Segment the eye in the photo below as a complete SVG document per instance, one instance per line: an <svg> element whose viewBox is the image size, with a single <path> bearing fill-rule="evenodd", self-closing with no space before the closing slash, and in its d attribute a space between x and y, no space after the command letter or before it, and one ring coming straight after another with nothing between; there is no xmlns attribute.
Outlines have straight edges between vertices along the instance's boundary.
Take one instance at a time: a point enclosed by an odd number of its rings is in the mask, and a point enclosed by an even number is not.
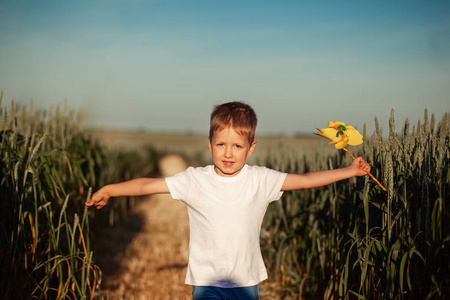
<svg viewBox="0 0 450 300"><path fill-rule="evenodd" d="M243 147L240 145L235 145L235 147L239 149Z"/></svg>

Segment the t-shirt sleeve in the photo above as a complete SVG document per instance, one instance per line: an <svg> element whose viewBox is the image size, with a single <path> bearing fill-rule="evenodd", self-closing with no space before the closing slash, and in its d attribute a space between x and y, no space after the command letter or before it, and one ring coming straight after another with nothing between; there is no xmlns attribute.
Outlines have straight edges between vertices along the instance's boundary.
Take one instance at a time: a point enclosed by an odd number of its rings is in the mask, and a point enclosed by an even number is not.
<svg viewBox="0 0 450 300"><path fill-rule="evenodd" d="M266 191L267 199L271 202L275 201L280 199L283 193L281 189L285 180L287 173L280 172L275 170L264 167L263 168L262 170L264 174L264 181L265 179L264 186L266 187Z"/></svg>
<svg viewBox="0 0 450 300"><path fill-rule="evenodd" d="M190 180L191 175L192 171L192 167L189 167L188 169L184 171L169 177L166 177L165 180L170 192L172 198L176 200L184 200L186 199L189 192Z"/></svg>

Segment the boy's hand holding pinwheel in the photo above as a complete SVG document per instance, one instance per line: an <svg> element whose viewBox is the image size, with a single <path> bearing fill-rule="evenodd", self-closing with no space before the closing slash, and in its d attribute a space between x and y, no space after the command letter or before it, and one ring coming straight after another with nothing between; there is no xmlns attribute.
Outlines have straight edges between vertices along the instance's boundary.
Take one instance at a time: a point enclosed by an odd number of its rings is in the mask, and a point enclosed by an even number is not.
<svg viewBox="0 0 450 300"><path fill-rule="evenodd" d="M322 133L316 135L326 138L331 140L330 144L335 144L336 149L343 149L352 159L356 158L344 147L348 144L354 146L359 145L363 143L363 138L361 134L351 125L347 125L342 122L332 122L328 121L328 128L322 129L317 129ZM385 191L386 191L385 187L367 170L367 174Z"/></svg>

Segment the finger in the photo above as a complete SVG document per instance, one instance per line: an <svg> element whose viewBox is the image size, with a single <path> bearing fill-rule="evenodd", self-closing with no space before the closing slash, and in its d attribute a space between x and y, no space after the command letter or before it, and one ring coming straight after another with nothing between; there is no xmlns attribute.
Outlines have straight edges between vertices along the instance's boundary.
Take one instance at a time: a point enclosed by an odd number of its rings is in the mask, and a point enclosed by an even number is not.
<svg viewBox="0 0 450 300"><path fill-rule="evenodd" d="M90 201L89 201L85 203L85 208L88 208L92 206L93 204L94 206L94 202Z"/></svg>
<svg viewBox="0 0 450 300"><path fill-rule="evenodd" d="M364 170L365 172L369 173L371 168L370 169L370 165L361 157L356 158L358 159L360 169Z"/></svg>
<svg viewBox="0 0 450 300"><path fill-rule="evenodd" d="M99 198L99 195L98 194L94 194L89 201L85 203L85 207L87 207L88 208L98 204L101 200L103 198ZM100 199L97 199L98 198Z"/></svg>
<svg viewBox="0 0 450 300"><path fill-rule="evenodd" d="M362 166L363 170L367 172L370 172L371 168L369 164L365 162Z"/></svg>

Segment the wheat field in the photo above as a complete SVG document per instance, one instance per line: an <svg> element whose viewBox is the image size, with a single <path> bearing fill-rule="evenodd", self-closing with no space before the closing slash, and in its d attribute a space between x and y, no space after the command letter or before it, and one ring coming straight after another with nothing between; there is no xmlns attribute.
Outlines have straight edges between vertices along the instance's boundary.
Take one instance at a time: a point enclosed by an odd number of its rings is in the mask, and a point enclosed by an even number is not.
<svg viewBox="0 0 450 300"><path fill-rule="evenodd" d="M270 279L262 285L262 298L267 299L445 299L450 297L450 236L449 209L450 187L450 118L446 113L440 121L425 111L423 119L412 125L406 119L402 128L395 128L395 112L391 113L390 124L385 135L376 118L374 133L363 132L365 143L351 150L355 156L363 155L372 167L372 173L387 188L385 192L370 178L355 178L320 188L285 193L282 199L269 207L262 229L261 245L266 265L270 273ZM0 94L1 169L0 238L0 296L5 299L63 299L108 298L115 293L110 288L118 283L107 282L103 292L102 281L108 272L108 261L100 267L96 259L102 255L99 235L110 229L114 231L132 226L140 233L144 223L129 223L142 208L142 203L150 203L144 211L155 209L155 202L131 197L118 198L100 211L84 210L83 206L93 192L105 184L143 176L164 176L159 162L169 154L176 154L190 165L201 165L210 163L206 136L165 134L142 132L113 132L84 129L77 112L64 105L41 110L31 106L3 105ZM336 150L325 141L311 135L306 137L257 137L257 148L249 163L263 165L285 172L298 173L348 166L352 159L344 152ZM168 271L182 286L183 276L172 271L183 271L185 242L176 236L166 244L178 251L180 260L173 262L169 268L159 267L159 271ZM121 257L132 247L135 233L118 243ZM146 262L140 261L135 253L126 259L145 269ZM143 288L129 274L129 284L121 289ZM157 231L148 234L156 239Z"/></svg>

